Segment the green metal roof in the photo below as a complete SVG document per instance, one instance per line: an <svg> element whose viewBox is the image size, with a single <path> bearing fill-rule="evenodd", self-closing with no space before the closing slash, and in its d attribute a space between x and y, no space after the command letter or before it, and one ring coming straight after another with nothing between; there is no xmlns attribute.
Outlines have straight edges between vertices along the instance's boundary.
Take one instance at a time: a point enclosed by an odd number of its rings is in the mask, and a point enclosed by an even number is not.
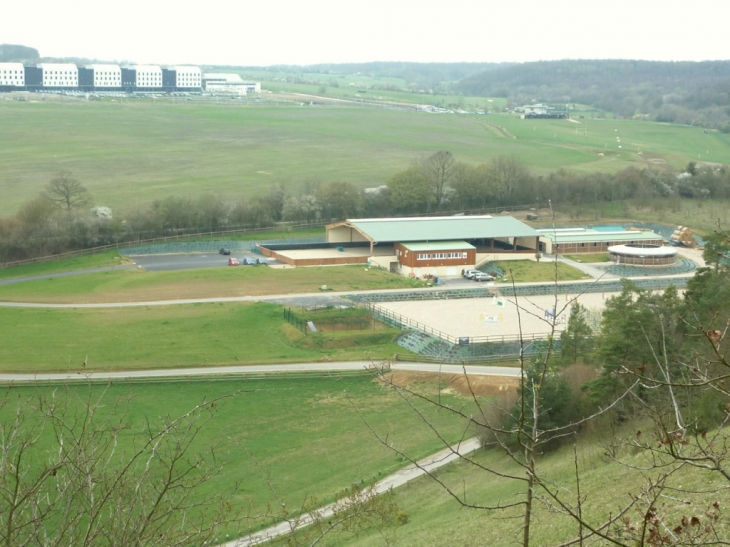
<svg viewBox="0 0 730 547"><path fill-rule="evenodd" d="M449 250L472 250L476 248L474 246L464 241L442 241L440 242L423 242L401 243L404 247L412 251L426 251Z"/></svg>
<svg viewBox="0 0 730 547"><path fill-rule="evenodd" d="M558 234L549 234L543 233L542 236L550 238L553 242L558 244L573 243L596 242L640 241L653 240L663 241L663 237L653 232L642 231L638 232L597 232L591 232Z"/></svg>
<svg viewBox="0 0 730 547"><path fill-rule="evenodd" d="M389 243L403 241L439 241L464 240L484 238L525 237L535 237L539 235L533 228L512 217L472 216L451 216L449 217L427 217L372 219L349 219L347 222L375 242Z"/></svg>

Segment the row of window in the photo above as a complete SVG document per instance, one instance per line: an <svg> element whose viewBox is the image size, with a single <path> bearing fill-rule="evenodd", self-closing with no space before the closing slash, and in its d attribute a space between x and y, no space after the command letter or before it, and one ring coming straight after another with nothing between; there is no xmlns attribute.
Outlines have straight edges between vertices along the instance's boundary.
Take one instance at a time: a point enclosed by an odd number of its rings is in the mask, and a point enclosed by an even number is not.
<svg viewBox="0 0 730 547"><path fill-rule="evenodd" d="M467 259L467 252L449 252L447 253L417 253L417 260L423 260L446 259Z"/></svg>
<svg viewBox="0 0 730 547"><path fill-rule="evenodd" d="M628 242L624 241L616 241L614 242L603 242L602 245L607 246L617 245L624 244L636 244L639 242L633 241ZM564 243L563 246L576 246L576 243ZM600 244L596 242L592 242L589 246L596 247ZM587 243L580 243L580 247L585 248ZM555 248L559 248L559 244L555 244Z"/></svg>

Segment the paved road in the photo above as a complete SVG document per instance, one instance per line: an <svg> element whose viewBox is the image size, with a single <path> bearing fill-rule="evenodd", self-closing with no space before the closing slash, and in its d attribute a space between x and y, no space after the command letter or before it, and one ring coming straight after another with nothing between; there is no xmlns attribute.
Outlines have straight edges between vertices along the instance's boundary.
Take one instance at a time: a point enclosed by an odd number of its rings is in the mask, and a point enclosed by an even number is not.
<svg viewBox="0 0 730 547"><path fill-rule="evenodd" d="M473 452L481 446L477 438L473 438L455 445L448 447L401 470L389 476L375 484L375 491L380 494L403 485ZM295 525L293 521L287 520L261 531L239 539L221 545L218 547L250 547L264 543L277 537L291 532ZM313 522L311 512L301 516L295 524L299 528L307 526ZM327 518L333 515L334 503L319 509L320 518Z"/></svg>
<svg viewBox="0 0 730 547"><path fill-rule="evenodd" d="M207 367L134 371L92 372L82 370L66 373L0 374L0 383L16 383L40 381L56 381L61 382L83 378L91 380L107 380L186 377L220 375L308 372L364 371L378 364L368 361L357 361L353 362L306 363L245 366ZM466 370L467 374L516 377L520 376L519 368L469 365L465 367L458 365L423 363L396 363L391 364L391 370L437 372L448 374L459 374Z"/></svg>

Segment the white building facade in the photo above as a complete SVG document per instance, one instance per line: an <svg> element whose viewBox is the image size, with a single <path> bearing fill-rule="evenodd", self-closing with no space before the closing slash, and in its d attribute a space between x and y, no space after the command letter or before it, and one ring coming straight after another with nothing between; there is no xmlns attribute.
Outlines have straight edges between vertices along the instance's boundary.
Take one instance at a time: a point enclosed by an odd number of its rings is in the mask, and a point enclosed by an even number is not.
<svg viewBox="0 0 730 547"><path fill-rule="evenodd" d="M44 63L37 66L42 69L42 80L44 88L77 88L79 85L78 67L73 64L57 63Z"/></svg>
<svg viewBox="0 0 730 547"><path fill-rule="evenodd" d="M121 81L121 68L117 65L105 65L97 64L89 66L93 71L93 84L96 89L103 88L120 88L122 84Z"/></svg>
<svg viewBox="0 0 730 547"><path fill-rule="evenodd" d="M136 87L146 89L161 89L163 85L162 70L160 66L152 65L138 65L134 67L136 74Z"/></svg>
<svg viewBox="0 0 730 547"><path fill-rule="evenodd" d="M4 62L0 64L0 86L17 87L23 87L25 84L25 70L22 63L12 63Z"/></svg>
<svg viewBox="0 0 730 547"><path fill-rule="evenodd" d="M172 68L176 73L175 87L179 89L202 89L202 72L200 68L196 66L176 66Z"/></svg>

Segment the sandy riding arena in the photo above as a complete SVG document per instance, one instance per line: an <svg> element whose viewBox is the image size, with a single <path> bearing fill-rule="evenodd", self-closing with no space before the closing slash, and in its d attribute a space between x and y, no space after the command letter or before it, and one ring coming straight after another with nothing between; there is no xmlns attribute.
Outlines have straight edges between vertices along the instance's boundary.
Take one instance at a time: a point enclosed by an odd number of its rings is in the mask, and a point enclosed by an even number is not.
<svg viewBox="0 0 730 547"><path fill-rule="evenodd" d="M467 299L389 302L379 303L380 307L384 308L454 337L514 336L521 332L525 335L549 333L553 319L558 333L564 329L569 317L572 301L576 300L590 312L602 310L606 301L615 293L591 293L578 296L570 295L546 296L508 297L501 296Z"/></svg>

